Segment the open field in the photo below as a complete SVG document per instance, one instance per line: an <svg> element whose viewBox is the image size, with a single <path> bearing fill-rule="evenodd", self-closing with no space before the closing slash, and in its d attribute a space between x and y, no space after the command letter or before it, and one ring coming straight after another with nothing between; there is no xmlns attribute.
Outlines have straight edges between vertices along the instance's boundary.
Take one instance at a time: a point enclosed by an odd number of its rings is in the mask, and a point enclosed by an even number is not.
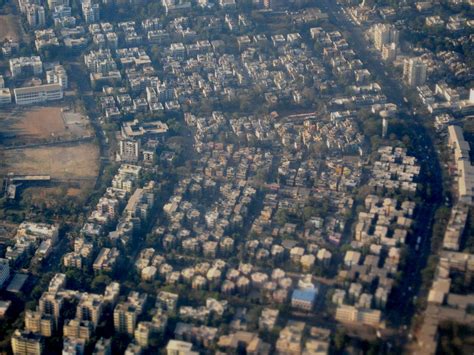
<svg viewBox="0 0 474 355"><path fill-rule="evenodd" d="M80 205L91 192L95 184L99 168L99 151L97 146L92 142L93 132L88 118L80 113L74 113L66 104L45 106L17 106L0 109L0 176L4 176L10 172L17 175L50 175L53 180L49 183L29 183L22 186L22 198L37 206L53 206L56 202L61 203L66 196L76 200Z"/></svg>
<svg viewBox="0 0 474 355"><path fill-rule="evenodd" d="M52 179L57 180L69 181L78 180L94 180L98 173L98 151L96 146L90 143L67 146L55 146L6 150L2 152L2 161L0 161L0 174L4 175L11 171L17 174L27 174L50 175Z"/></svg>
<svg viewBox="0 0 474 355"><path fill-rule="evenodd" d="M72 139L90 136L91 132L87 118L79 114L68 111L61 106L50 106L46 107L16 107L9 111L0 112L0 134L4 145L16 144L26 144L51 141Z"/></svg>
<svg viewBox="0 0 474 355"><path fill-rule="evenodd" d="M13 15L0 15L0 42L2 42L6 39L11 39L14 41L19 41L22 32L18 17Z"/></svg>

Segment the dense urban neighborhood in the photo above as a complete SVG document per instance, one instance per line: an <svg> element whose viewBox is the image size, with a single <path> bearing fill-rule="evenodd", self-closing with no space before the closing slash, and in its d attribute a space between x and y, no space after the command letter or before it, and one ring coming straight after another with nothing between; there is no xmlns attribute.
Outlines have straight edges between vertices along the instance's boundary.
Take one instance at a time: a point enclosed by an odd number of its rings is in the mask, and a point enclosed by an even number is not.
<svg viewBox="0 0 474 355"><path fill-rule="evenodd" d="M474 0L0 0L0 319L0 354L137 354L254 354L471 354L474 347Z"/></svg>

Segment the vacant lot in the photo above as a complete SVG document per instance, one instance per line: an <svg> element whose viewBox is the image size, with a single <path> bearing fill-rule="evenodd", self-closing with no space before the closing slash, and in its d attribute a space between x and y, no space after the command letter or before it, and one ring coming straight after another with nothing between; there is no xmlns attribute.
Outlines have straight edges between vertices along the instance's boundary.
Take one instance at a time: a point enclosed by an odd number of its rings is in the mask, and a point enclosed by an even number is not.
<svg viewBox="0 0 474 355"><path fill-rule="evenodd" d="M79 181L94 180L98 173L98 152L97 147L93 144L78 144L70 146L58 146L31 148L8 150L3 151L2 161L0 161L0 174L4 175L9 172L17 174L27 174L50 175L54 180L71 181Z"/></svg>
<svg viewBox="0 0 474 355"><path fill-rule="evenodd" d="M11 39L14 41L19 41L22 32L18 17L13 15L0 15L0 42L2 42L6 39Z"/></svg>
<svg viewBox="0 0 474 355"><path fill-rule="evenodd" d="M0 112L0 134L3 138L3 142L7 145L16 144L23 144L53 141L58 139L65 140L83 137L91 134L88 121L86 118L79 114L68 112L61 106L52 106L48 107L16 107L10 111Z"/></svg>
<svg viewBox="0 0 474 355"><path fill-rule="evenodd" d="M64 105L43 106L13 107L0 109L0 178L10 172L19 175L50 175L53 180L49 183L38 184L34 183L22 184L22 199L29 201L34 205L41 206L53 206L62 202L65 196L72 198L79 204L83 203L94 187L98 173L99 163L99 156L98 147L89 140L78 142L82 138L91 138L93 134L88 118L79 113L72 112Z"/></svg>

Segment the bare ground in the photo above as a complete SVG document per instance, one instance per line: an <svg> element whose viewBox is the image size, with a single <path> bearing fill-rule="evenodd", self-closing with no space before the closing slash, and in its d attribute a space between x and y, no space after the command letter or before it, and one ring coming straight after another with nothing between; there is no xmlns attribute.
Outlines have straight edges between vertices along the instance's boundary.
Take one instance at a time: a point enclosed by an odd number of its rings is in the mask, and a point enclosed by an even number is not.
<svg viewBox="0 0 474 355"><path fill-rule="evenodd" d="M16 107L9 111L0 111L0 136L3 136L3 143L8 145L13 143L18 144L22 144L44 142L59 139L64 140L78 138L91 135L88 119L79 114L63 112L63 106L49 106L47 107L39 106L37 107Z"/></svg>
<svg viewBox="0 0 474 355"><path fill-rule="evenodd" d="M0 166L0 174L4 175L11 171L17 174L27 174L50 175L52 179L68 181L79 180L94 180L98 173L98 149L94 144L89 143L67 146L56 146L20 149L3 151Z"/></svg>
<svg viewBox="0 0 474 355"><path fill-rule="evenodd" d="M14 41L19 41L21 37L22 32L18 17L14 15L0 15L0 42L2 42L6 39L11 39Z"/></svg>

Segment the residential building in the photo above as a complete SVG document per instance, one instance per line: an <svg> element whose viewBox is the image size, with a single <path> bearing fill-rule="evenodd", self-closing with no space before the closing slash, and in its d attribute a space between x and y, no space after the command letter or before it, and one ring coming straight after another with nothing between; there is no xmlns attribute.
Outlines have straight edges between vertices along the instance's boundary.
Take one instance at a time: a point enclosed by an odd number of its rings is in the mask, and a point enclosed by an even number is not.
<svg viewBox="0 0 474 355"><path fill-rule="evenodd" d="M57 65L51 70L46 71L46 79L48 84L51 84L56 83L61 85L63 89L67 89L68 87L68 77L66 71L62 65Z"/></svg>
<svg viewBox="0 0 474 355"><path fill-rule="evenodd" d="M11 340L12 351L14 355L39 355L43 354L44 348L44 344L43 340L41 336L30 332L25 331L21 331L17 329L13 334Z"/></svg>
<svg viewBox="0 0 474 355"><path fill-rule="evenodd" d="M130 140L125 140L125 139L119 141L119 152L117 158L118 161L129 162L135 162L139 160L140 152L140 141Z"/></svg>
<svg viewBox="0 0 474 355"><path fill-rule="evenodd" d="M114 312L114 326L116 331L122 333L127 333L133 336L135 329L137 320L139 313L135 305L125 302L126 303L121 303L116 306Z"/></svg>
<svg viewBox="0 0 474 355"><path fill-rule="evenodd" d="M25 57L14 58L9 61L10 72L14 78L21 75L29 76L30 75L40 75L43 71L43 64L39 56L34 56L30 57Z"/></svg>
<svg viewBox="0 0 474 355"><path fill-rule="evenodd" d="M367 325L376 327L380 325L381 317L381 310L365 309L360 309L356 307L347 305L340 305L336 310L336 320L342 322L355 323Z"/></svg>
<svg viewBox="0 0 474 355"><path fill-rule="evenodd" d="M405 60L403 73L404 79L407 85L414 87L421 86L426 82L427 76L427 65L420 60L422 59L416 58L411 58L406 60Z"/></svg>
<svg viewBox="0 0 474 355"><path fill-rule="evenodd" d="M9 260L2 258L0 258L0 289L1 289L10 276L10 271Z"/></svg>
<svg viewBox="0 0 474 355"><path fill-rule="evenodd" d="M77 307L76 312L76 318L80 320L85 320L90 321L94 328L97 327L98 324L102 315L103 305L103 299L102 295L94 294L89 294L85 293L82 296Z"/></svg>
<svg viewBox="0 0 474 355"><path fill-rule="evenodd" d="M100 8L99 4L94 4L89 0L85 0L82 4L82 10L85 22L89 24L90 23L98 22L100 19Z"/></svg>
<svg viewBox="0 0 474 355"><path fill-rule="evenodd" d="M385 24L378 24L373 27L374 45L378 50L382 50L383 46L390 43L398 44L399 36L399 31L391 25Z"/></svg>
<svg viewBox="0 0 474 355"><path fill-rule="evenodd" d="M40 334L43 336L48 337L52 336L54 331L55 325L54 319L49 315L43 314L39 311L35 311L27 310L25 313L25 330L29 331L33 333Z"/></svg>
<svg viewBox="0 0 474 355"><path fill-rule="evenodd" d="M91 322L86 320L70 319L64 324L63 331L63 336L76 339L83 339L86 341L90 340L93 330Z"/></svg>
<svg viewBox="0 0 474 355"><path fill-rule="evenodd" d="M59 323L60 318L60 314L64 301L63 297L57 293L49 292L44 292L41 297L39 301L39 311L43 314L52 316L55 321L55 326L57 327Z"/></svg>
<svg viewBox="0 0 474 355"><path fill-rule="evenodd" d="M0 88L0 105L4 105L9 104L12 102L12 97L10 89L6 88Z"/></svg>
<svg viewBox="0 0 474 355"><path fill-rule="evenodd" d="M306 289L298 289L294 290L291 299L291 303L292 307L298 308L303 310L310 311L312 310L315 302L318 291L316 288L308 288Z"/></svg>
<svg viewBox="0 0 474 355"><path fill-rule="evenodd" d="M166 347L167 355L198 355L199 353L195 351L192 351L193 344L188 342L175 340L170 340L167 345Z"/></svg>

